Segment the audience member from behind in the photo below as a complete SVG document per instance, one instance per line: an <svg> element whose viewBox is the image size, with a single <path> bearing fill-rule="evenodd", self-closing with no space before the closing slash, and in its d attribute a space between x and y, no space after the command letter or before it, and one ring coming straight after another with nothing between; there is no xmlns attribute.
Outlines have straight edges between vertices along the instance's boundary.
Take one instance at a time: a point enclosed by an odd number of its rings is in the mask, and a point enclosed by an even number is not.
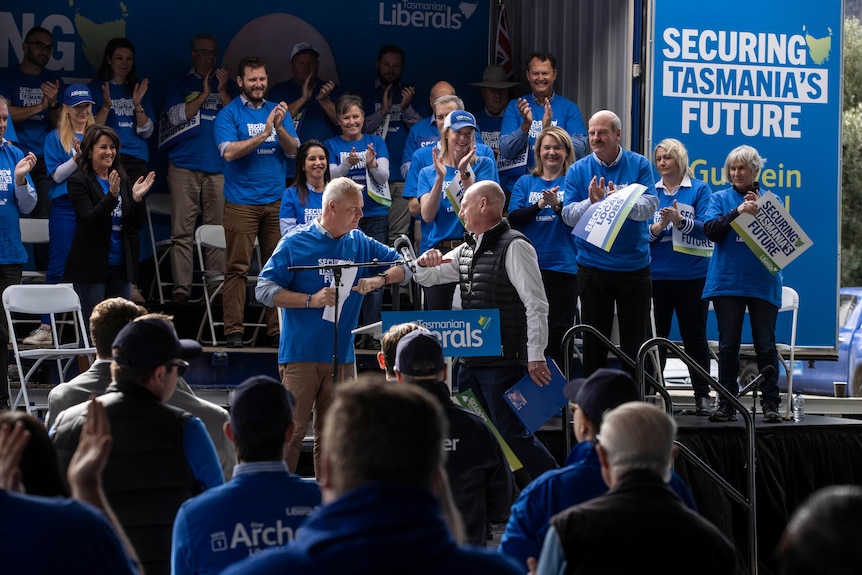
<svg viewBox="0 0 862 575"><path fill-rule="evenodd" d="M20 284L23 271L23 265L28 259L28 255L21 241L19 218L21 214L29 214L37 203L37 194L30 175L38 160L32 152L25 154L4 138L9 120L9 106L7 100L0 95L0 174L5 175L0 181L0 240L4 248L0 254L0 295L7 286ZM9 391L7 378L8 352L3 352L0 356L0 409L9 408ZM0 300L0 311L3 315L0 325L0 341L9 342L9 333L2 302Z"/></svg>
<svg viewBox="0 0 862 575"><path fill-rule="evenodd" d="M104 485L109 500L141 559L148 575L170 573L171 529L176 513L183 502L206 489L222 484L224 480L214 447L200 419L164 403L173 393L178 379L188 365L186 361L200 353L200 345L192 340L179 340L171 324L159 317L145 317L129 324L120 331L113 344L112 383L98 401L104 405L114 433L112 455L105 468ZM89 401L61 412L52 431L52 438L58 449L61 461L67 468L86 419Z"/></svg>
<svg viewBox="0 0 862 575"><path fill-rule="evenodd" d="M488 537L487 521L501 523L506 521L514 495L514 481L501 447L483 419L452 402L446 382L446 366L441 345L436 337L425 329L411 331L398 342L395 363L395 373L398 383L414 384L427 391L439 401L448 420L449 432L444 441L444 450L447 454L446 469L454 501L464 522L468 543L484 546Z"/></svg>
<svg viewBox="0 0 862 575"><path fill-rule="evenodd" d="M50 431L59 414L66 409L84 402L93 396L103 394L112 381L111 368L112 344L117 335L125 326L147 313L144 308L124 298L110 298L97 304L90 317L90 328L91 340L97 351L97 358L90 368L68 382L58 384L49 392L46 426ZM201 419L215 447L224 476L229 479L237 461L233 444L227 440L222 430L224 423L228 421L228 413L224 408L196 396L183 378L179 376L176 390L166 402L171 405ZM153 314L147 317L156 317L171 323L172 317L160 314Z"/></svg>
<svg viewBox="0 0 862 575"><path fill-rule="evenodd" d="M596 447L601 465L602 476L610 488L606 494L568 509L552 518L539 561L537 575L565 573L638 573L689 574L693 571L704 574L731 574L735 572L736 558L734 547L716 527L686 507L667 486L675 453L676 424L672 418L657 407L641 402L628 402L605 414ZM625 550L619 547L625 541Z"/></svg>
<svg viewBox="0 0 862 575"><path fill-rule="evenodd" d="M426 392L413 385L395 385L379 382L357 382L340 388L325 424L321 481L325 506L305 522L293 543L247 559L227 570L226 574L308 573L375 574L380 572L422 574L523 573L522 569L491 552L475 548L459 548L445 524L438 497L445 483L443 443L448 433L445 414L437 401Z"/></svg>
<svg viewBox="0 0 862 575"><path fill-rule="evenodd" d="M538 557L552 516L572 506L602 495L608 490L602 476L600 462L595 448L598 432L604 413L624 403L638 400L637 386L630 375L620 370L601 368L588 378L573 379L564 389L573 418L572 425L577 443L568 456L565 467L544 473L523 490L512 507L507 526L501 540L499 551L524 564L529 557ZM671 474L670 487L690 509L694 509L694 503L688 488L679 476Z"/></svg>
<svg viewBox="0 0 862 575"><path fill-rule="evenodd" d="M854 575L862 572L862 549L858 544L859 535L862 531L862 488L858 485L836 485L823 488L811 495L793 514L780 540L776 552L779 563L778 574L783 575L805 575L813 573L827 573L831 575Z"/></svg>
<svg viewBox="0 0 862 575"><path fill-rule="evenodd" d="M233 392L230 421L224 424L224 434L235 444L239 460L233 478L229 483L210 490L185 502L180 509L174 523L171 561L172 575L220 573L227 566L270 547L282 546L294 540L301 524L321 503L320 487L312 480L306 480L290 473L284 460L293 437L295 425L293 419L294 397L276 380L266 376L256 376L243 381Z"/></svg>
<svg viewBox="0 0 862 575"><path fill-rule="evenodd" d="M16 420L5 416L0 421L0 509L0 552L3 556L4 573L43 573L89 574L93 573L130 574L138 573L139 562L135 552L109 505L102 486L102 474L111 449L110 429L103 406L97 401L91 401L79 443L68 469L68 480L74 499L33 495L23 462L26 451L41 453L45 460L39 463L56 467L57 456L45 433L34 434L34 426L42 426L29 415ZM34 447L30 441L40 444Z"/></svg>

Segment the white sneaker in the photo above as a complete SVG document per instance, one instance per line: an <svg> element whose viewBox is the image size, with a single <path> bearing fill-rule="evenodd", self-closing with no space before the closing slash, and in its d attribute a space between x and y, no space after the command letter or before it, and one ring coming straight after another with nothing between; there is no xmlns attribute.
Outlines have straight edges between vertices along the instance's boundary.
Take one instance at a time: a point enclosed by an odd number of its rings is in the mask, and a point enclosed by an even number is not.
<svg viewBox="0 0 862 575"><path fill-rule="evenodd" d="M26 337L22 340L22 344L26 345L45 346L49 346L53 345L53 340L51 331L41 326L34 330Z"/></svg>

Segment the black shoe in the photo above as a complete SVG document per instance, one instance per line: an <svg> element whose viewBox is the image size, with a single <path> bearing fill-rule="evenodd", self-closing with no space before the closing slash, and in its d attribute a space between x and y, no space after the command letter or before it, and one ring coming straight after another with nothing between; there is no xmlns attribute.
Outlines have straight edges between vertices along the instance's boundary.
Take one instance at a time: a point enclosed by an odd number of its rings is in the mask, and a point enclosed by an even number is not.
<svg viewBox="0 0 862 575"><path fill-rule="evenodd" d="M231 348L244 348L243 339L243 334L240 332L237 333L232 333L227 335L226 340L226 347Z"/></svg>
<svg viewBox="0 0 862 575"><path fill-rule="evenodd" d="M709 417L709 421L714 422L718 422L737 421L737 415L735 409L728 404L720 403L712 412Z"/></svg>
<svg viewBox="0 0 862 575"><path fill-rule="evenodd" d="M711 415L711 398L708 396L700 396L695 398L695 416L707 416Z"/></svg>
<svg viewBox="0 0 862 575"><path fill-rule="evenodd" d="M761 405L763 416L764 423L781 423L782 419L777 404L765 400Z"/></svg>

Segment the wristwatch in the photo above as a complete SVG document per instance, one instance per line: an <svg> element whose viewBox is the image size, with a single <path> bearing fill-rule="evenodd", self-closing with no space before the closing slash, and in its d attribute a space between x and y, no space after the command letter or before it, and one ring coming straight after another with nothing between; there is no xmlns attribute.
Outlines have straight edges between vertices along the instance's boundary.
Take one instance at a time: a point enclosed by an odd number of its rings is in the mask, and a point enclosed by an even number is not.
<svg viewBox="0 0 862 575"><path fill-rule="evenodd" d="M462 180L470 178L472 175L470 171L468 169L461 174L460 173L460 177Z"/></svg>

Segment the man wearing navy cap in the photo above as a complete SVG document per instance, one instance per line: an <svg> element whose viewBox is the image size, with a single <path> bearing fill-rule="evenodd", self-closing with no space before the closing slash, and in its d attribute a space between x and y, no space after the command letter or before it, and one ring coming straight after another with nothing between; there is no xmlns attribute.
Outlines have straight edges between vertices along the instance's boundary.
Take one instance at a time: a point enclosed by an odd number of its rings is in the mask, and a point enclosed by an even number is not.
<svg viewBox="0 0 862 575"><path fill-rule="evenodd" d="M604 413L626 402L638 401L639 395L634 381L628 373L619 370L603 368L593 373L590 377L572 380L563 388L573 416L573 430L578 443L569 454L565 467L545 473L524 489L512 507L506 530L501 540L499 552L515 558L521 565L530 557L538 557L552 516L569 507L594 498L606 492L608 488L602 478L598 456L595 450L596 439ZM674 474L669 484L692 510L694 504L687 487L681 479Z"/></svg>
<svg viewBox="0 0 862 575"><path fill-rule="evenodd" d="M174 524L171 563L173 575L220 572L229 565L269 547L282 546L292 541L300 525L321 503L320 489L316 481L303 479L289 472L285 459L295 428L293 420L294 397L279 381L267 376L255 376L244 381L235 389L231 403L230 420L224 424L224 434L235 444L239 462L229 483L210 490L185 502L179 510Z"/></svg>
<svg viewBox="0 0 862 575"><path fill-rule="evenodd" d="M395 374L398 382L417 385L432 394L441 404L449 422L449 432L443 447L447 453L446 468L455 504L462 516L468 543L485 547L487 536L486 521L505 522L514 494L514 481L501 448L482 418L452 403L449 390L445 382L447 373L442 348L436 336L418 327L415 331L406 334L398 341L395 359Z"/></svg>
<svg viewBox="0 0 862 575"><path fill-rule="evenodd" d="M201 420L164 403L174 392L178 379L188 367L188 360L200 354L201 348L197 341L178 338L171 324L159 317L144 316L122 328L113 343L112 383L98 400L105 406L113 436L112 453L103 473L105 493L138 554L148 575L170 573L171 529L177 510L184 501L204 490L223 484L223 476L215 449ZM65 470L77 445L90 402L86 402L63 411L57 418L52 437Z"/></svg>

